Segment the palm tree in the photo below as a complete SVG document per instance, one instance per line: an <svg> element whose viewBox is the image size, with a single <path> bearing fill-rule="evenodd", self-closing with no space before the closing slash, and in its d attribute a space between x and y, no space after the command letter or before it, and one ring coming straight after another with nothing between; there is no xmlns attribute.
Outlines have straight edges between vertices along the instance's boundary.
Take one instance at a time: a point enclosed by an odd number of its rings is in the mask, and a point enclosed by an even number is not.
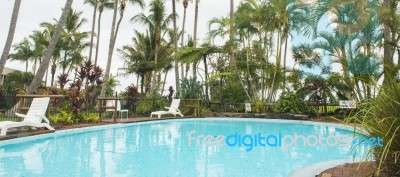
<svg viewBox="0 0 400 177"><path fill-rule="evenodd" d="M26 63L26 73L28 69L28 65L29 61L33 61L34 63L32 70L33 74L37 73L36 72L36 68L37 64L41 62L41 58L43 55L45 51L46 45L46 39L46 35L45 33L41 31L35 30L32 35L29 36L29 38L24 38L24 40L16 45L14 45L14 47L15 53L10 54L9 57L11 60L15 60L22 61Z"/></svg>
<svg viewBox="0 0 400 177"><path fill-rule="evenodd" d="M32 35L29 36L29 37L32 41L33 47L32 60L34 61L33 74L36 74L36 67L39 60L39 65L41 61L41 58L43 55L45 51L46 45L45 47L46 41L46 35L44 32L40 31L34 31Z"/></svg>
<svg viewBox="0 0 400 177"><path fill-rule="evenodd" d="M102 85L102 90L101 88L100 96L104 97L106 93L106 90L108 86L108 82L110 73L112 58L113 53L116 40L120 25L122 21L127 3L129 2L142 8L145 6L143 0L114 0L114 10L112 26L110 38L108 57L105 73L104 80L105 81ZM120 14L120 17L117 23L116 21L118 8L118 4L120 4L119 10Z"/></svg>
<svg viewBox="0 0 400 177"><path fill-rule="evenodd" d="M6 61L8 58L9 52L12 46L12 44L15 32L17 22L18 18L21 1L22 0L15 0L10 24L9 29L9 30L5 46L4 47L0 60L0 75L2 75L3 71Z"/></svg>
<svg viewBox="0 0 400 177"><path fill-rule="evenodd" d="M97 34L96 49L95 56L94 65L97 66L98 56L99 48L100 44L101 20L102 14L105 9L112 9L113 7L113 2L112 2L109 0L97 0L99 1L98 8L99 12L97 26Z"/></svg>
<svg viewBox="0 0 400 177"><path fill-rule="evenodd" d="M9 73L6 78L5 82L8 84L13 85L13 87L15 87L22 90L26 90L24 89L31 83L34 76L31 72L27 72L15 71L16 72Z"/></svg>
<svg viewBox="0 0 400 177"><path fill-rule="evenodd" d="M116 23L118 8L118 0L114 0L114 5L113 18L111 28L110 40L109 44L107 65L106 68L104 81L105 81L102 85L100 96L104 97L106 93L106 88L107 90L108 83L107 83L109 79L108 79L110 71L111 65L112 56L114 48L114 38Z"/></svg>
<svg viewBox="0 0 400 177"><path fill-rule="evenodd" d="M207 61L207 57L213 54L217 53L221 53L222 51L221 49L207 44L203 44L202 47L196 48L192 47L188 47L178 53L175 57L176 60L181 62L184 63L195 63L201 61L202 59L204 63L204 67L205 85L204 83L205 89L205 98L207 105L209 102L209 86L208 81L209 83L209 77Z"/></svg>
<svg viewBox="0 0 400 177"><path fill-rule="evenodd" d="M28 86L27 93L30 94L36 92L37 88L38 88L47 69L51 60L53 52L56 47L57 42L61 34L63 27L65 23L73 2L73 0L67 0L63 9L63 11L61 16L59 20L54 34L52 37L48 47L45 53L41 64L38 70L38 71L29 87Z"/></svg>
<svg viewBox="0 0 400 177"><path fill-rule="evenodd" d="M132 45L125 45L120 49L118 49L122 56L125 61L126 65L123 69L126 74L135 74L140 77L141 93L146 93L150 90L151 78L151 73L154 69L154 65L151 59L154 54L152 47L152 43L150 37L148 33L141 33L135 30L135 37L132 38Z"/></svg>
<svg viewBox="0 0 400 177"><path fill-rule="evenodd" d="M94 34L96 22L97 12L98 0L85 0L84 2L85 4L89 4L93 6L93 10L92 25L90 41L89 58L90 61L92 58L92 52L94 40Z"/></svg>
<svg viewBox="0 0 400 177"><path fill-rule="evenodd" d="M26 72L28 72L28 65L29 61L33 58L31 58L33 55L33 51L32 47L33 47L31 42L28 38L24 38L23 41L13 46L15 53L11 53L9 56L10 59L13 60L21 61L26 63L25 73Z"/></svg>
<svg viewBox="0 0 400 177"><path fill-rule="evenodd" d="M382 7L385 11L382 15L383 21L383 28L384 48L383 65L384 75L384 79L383 84L385 85L389 85L391 79L396 77L397 73L396 69L394 66L393 58L394 52L394 48L392 44L395 41L393 41L395 34L396 29L396 25L390 25L393 24L397 24L398 22L396 18L395 18L397 11L397 2L392 0L383 0ZM384 18L384 16L389 16L392 18Z"/></svg>
<svg viewBox="0 0 400 177"><path fill-rule="evenodd" d="M230 31L229 26L229 18L225 17L217 18L215 17L208 21L209 32L207 34L211 41L213 43L216 37L220 37L224 38L229 32ZM214 25L217 28L213 28Z"/></svg>
<svg viewBox="0 0 400 177"><path fill-rule="evenodd" d="M176 1L174 0L170 0L172 1L173 17L173 28L174 32L173 36L174 50L175 55L178 51L178 41L177 34L178 36L177 28L177 24L176 20L177 16L176 9ZM180 91L179 74L179 70L178 63L176 60L174 64L175 73L175 77L176 85L175 83L176 89L176 91L180 93L179 91Z"/></svg>
<svg viewBox="0 0 400 177"><path fill-rule="evenodd" d="M187 8L189 4L189 0L182 0L182 2L184 9L184 13L182 25L182 34L183 32L181 39L181 48L183 51L184 47L184 42L185 30L186 18L186 14ZM184 76L183 70L184 66L182 64L181 68L182 74L182 80L183 78L183 74ZM192 0L190 0L191 3Z"/></svg>
<svg viewBox="0 0 400 177"><path fill-rule="evenodd" d="M234 25L234 0L230 0L230 20L229 27L230 25L229 32L229 36L230 52L230 65L233 66L234 66L235 62L234 59L234 44L233 46L234 38L234 31L233 27Z"/></svg>
<svg viewBox="0 0 400 177"><path fill-rule="evenodd" d="M195 11L194 24L193 41L193 47L197 47L197 36L198 22L199 6L200 0L195 0ZM196 78L196 63L193 63L193 77Z"/></svg>
<svg viewBox="0 0 400 177"><path fill-rule="evenodd" d="M166 11L164 3L166 3L162 0L153 0L150 4L149 15L147 16L143 13L141 13L131 18L131 21L133 21L141 23L147 25L151 36L154 40L155 49L154 62L156 66L158 62L159 50L160 44L164 36L168 31L167 31L169 24L173 18L173 14L167 14ZM157 91L157 86L156 81L157 75L153 73L153 77L151 89L154 93L155 92Z"/></svg>
<svg viewBox="0 0 400 177"><path fill-rule="evenodd" d="M82 51L89 47L90 47L90 42L86 42L85 39L87 39L89 34L90 33L84 32L75 32L73 35L73 37L69 44L69 50L67 60L65 60L66 64L65 65L69 67L67 74L68 74L73 70L77 69L78 66L85 60L84 57L83 55L82 57Z"/></svg>
<svg viewBox="0 0 400 177"><path fill-rule="evenodd" d="M55 75L58 64L59 66L59 62L61 59L61 50L64 49L65 49L65 43L61 38L59 39L58 40L56 46L54 50L53 55L51 62L51 86L54 86ZM45 36L45 40L43 41L43 45L44 47L48 46L55 31L57 24L53 24L46 22L42 23L40 25L43 29L43 33Z"/></svg>

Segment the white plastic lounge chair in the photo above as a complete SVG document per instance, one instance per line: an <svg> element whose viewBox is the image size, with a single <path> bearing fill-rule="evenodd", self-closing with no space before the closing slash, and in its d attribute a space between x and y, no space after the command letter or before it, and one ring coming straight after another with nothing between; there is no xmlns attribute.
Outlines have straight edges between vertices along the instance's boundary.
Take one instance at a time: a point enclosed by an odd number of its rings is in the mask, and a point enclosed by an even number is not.
<svg viewBox="0 0 400 177"><path fill-rule="evenodd" d="M117 112L119 112L120 119L121 117L122 119L122 113L126 113L126 118L128 119L129 114L129 110L125 109L122 110L121 107L121 103L118 99L117 104ZM113 100L107 100L106 105L108 107L115 107L115 101ZM114 111L116 110L112 109L106 109L107 112L113 112L113 117L114 115Z"/></svg>
<svg viewBox="0 0 400 177"><path fill-rule="evenodd" d="M252 111L251 108L251 103L245 103L245 113L251 112Z"/></svg>
<svg viewBox="0 0 400 177"><path fill-rule="evenodd" d="M0 135L6 135L8 128L13 128L29 126L38 128L45 127L50 130L54 130L54 128L49 125L50 123L48 119L45 116L50 100L50 98L46 97L48 98L34 98L28 111L26 115L23 114L15 113L17 116L22 117L25 119L21 122L6 121L0 122L0 127L1 131ZM45 123L41 122L45 121Z"/></svg>
<svg viewBox="0 0 400 177"><path fill-rule="evenodd" d="M179 108L180 100L181 99L173 99L170 107L164 107L169 110L167 111L156 111L151 113L150 117L153 117L153 115L157 115L159 119L162 115L169 114L173 114L176 118L176 115L181 115L179 116L183 117L183 115L178 108Z"/></svg>

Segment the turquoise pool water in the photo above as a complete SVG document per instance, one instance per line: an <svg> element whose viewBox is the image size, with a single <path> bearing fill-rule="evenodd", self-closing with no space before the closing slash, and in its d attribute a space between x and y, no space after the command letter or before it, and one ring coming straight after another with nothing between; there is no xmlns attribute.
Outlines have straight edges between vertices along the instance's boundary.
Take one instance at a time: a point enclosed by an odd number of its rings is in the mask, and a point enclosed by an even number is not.
<svg viewBox="0 0 400 177"><path fill-rule="evenodd" d="M352 136L353 132L331 124L308 123L292 121L251 119L219 119L208 118L204 119L182 119L110 126L68 131L60 131L53 134L27 138L8 142L0 142L0 176L47 176L52 177L57 176L113 176L164 177L189 177L193 176L208 177L218 176L223 177L257 177L261 176L284 177L294 170L322 161L361 157L365 150L360 149L359 155L349 155L350 147L337 146L333 147L323 146L307 147L301 146L289 147L284 151L278 147L255 147L247 153L245 146L225 146L221 147L215 146L209 147L202 143L198 147L193 141L191 147L188 146L188 135L193 130L197 131L194 135L204 134L209 135L228 135L236 133L243 135L270 134L278 134L287 135L294 134L327 136L332 135L347 135Z"/></svg>

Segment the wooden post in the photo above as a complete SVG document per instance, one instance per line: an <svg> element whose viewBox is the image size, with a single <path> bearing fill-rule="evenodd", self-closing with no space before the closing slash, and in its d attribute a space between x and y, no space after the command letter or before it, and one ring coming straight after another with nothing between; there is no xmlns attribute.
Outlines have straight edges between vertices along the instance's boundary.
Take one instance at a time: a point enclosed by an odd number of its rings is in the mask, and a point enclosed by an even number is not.
<svg viewBox="0 0 400 177"><path fill-rule="evenodd" d="M117 116L117 100L114 100L114 112L113 116L114 122L116 122Z"/></svg>

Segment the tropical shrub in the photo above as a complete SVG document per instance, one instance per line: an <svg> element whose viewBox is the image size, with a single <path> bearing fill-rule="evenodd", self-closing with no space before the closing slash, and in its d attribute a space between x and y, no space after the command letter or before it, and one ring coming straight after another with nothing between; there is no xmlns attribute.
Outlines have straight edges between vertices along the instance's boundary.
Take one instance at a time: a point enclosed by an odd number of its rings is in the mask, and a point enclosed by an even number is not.
<svg viewBox="0 0 400 177"><path fill-rule="evenodd" d="M98 113L83 113L82 116L83 121L86 122L90 123L93 122L98 122L100 121L100 117Z"/></svg>
<svg viewBox="0 0 400 177"><path fill-rule="evenodd" d="M181 83L181 85L182 97L185 99L199 99L203 98L203 88L200 82L197 81L193 78L189 78L191 79L183 79Z"/></svg>
<svg viewBox="0 0 400 177"><path fill-rule="evenodd" d="M315 110L304 101L302 100L300 96L299 97L296 93L290 92L286 92L282 93L277 103L274 107L274 111L278 112L279 113L284 113L303 114L311 114L315 113Z"/></svg>
<svg viewBox="0 0 400 177"><path fill-rule="evenodd" d="M103 70L99 67L93 65L91 60L87 60L78 68L77 76L71 84L67 74L63 73L58 76L58 83L61 89L52 88L49 90L49 94L54 95L64 94L66 95L65 99L52 101L52 104L61 104L59 107L60 114L53 115L54 122L69 123L75 123L93 121L97 121L97 118L90 114L84 113L84 108L88 112L95 108L96 100L96 89L103 83L102 79L103 75ZM65 85L69 83L69 88L64 90Z"/></svg>
<svg viewBox="0 0 400 177"><path fill-rule="evenodd" d="M137 112L135 110L135 107L138 101L139 95L138 88L136 86L132 85L126 88L126 94L125 92L127 99L127 109L128 109L133 112Z"/></svg>
<svg viewBox="0 0 400 177"><path fill-rule="evenodd" d="M71 124L75 123L74 119L73 118L73 114L71 112L63 111L59 111L59 113L55 114L49 115L49 119L52 123L57 124Z"/></svg>
<svg viewBox="0 0 400 177"><path fill-rule="evenodd" d="M150 115L151 112L157 110L164 110L166 106L170 106L170 102L166 99L160 96L154 96L149 95L139 98L139 100L137 101L136 108L136 114L141 115Z"/></svg>
<svg viewBox="0 0 400 177"><path fill-rule="evenodd" d="M262 101L261 100L257 100L253 109L253 111L257 113L264 112L264 105Z"/></svg>
<svg viewBox="0 0 400 177"><path fill-rule="evenodd" d="M371 147L366 159L374 158L377 164L378 170L378 176L398 176L400 173L400 83L393 81L389 81L390 83L383 87L379 96L373 101L368 103L364 103L363 107L354 115L345 119L347 123L358 123L366 131L366 135L368 138L375 137L381 137L383 146L379 146Z"/></svg>

